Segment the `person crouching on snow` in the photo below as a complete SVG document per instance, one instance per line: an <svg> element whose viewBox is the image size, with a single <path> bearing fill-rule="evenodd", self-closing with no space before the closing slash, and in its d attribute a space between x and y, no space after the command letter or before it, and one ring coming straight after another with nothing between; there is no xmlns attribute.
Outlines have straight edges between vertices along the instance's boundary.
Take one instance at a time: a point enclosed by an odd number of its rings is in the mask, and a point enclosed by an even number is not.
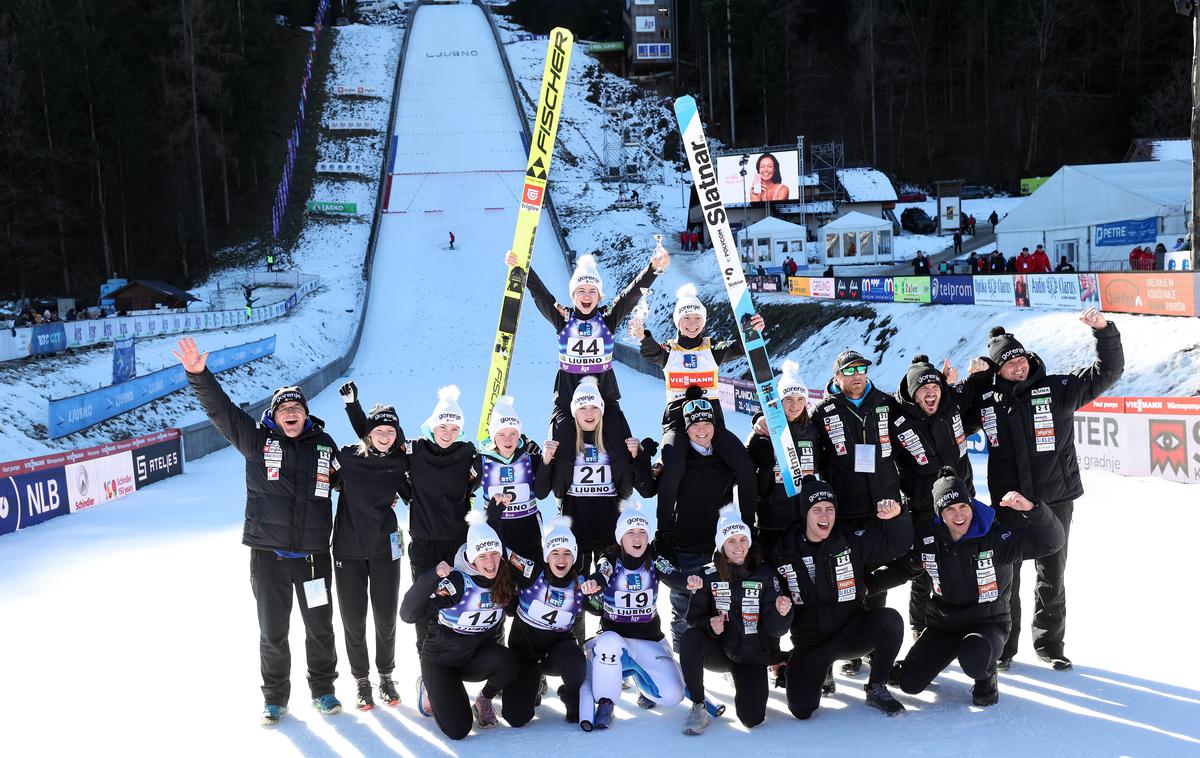
<svg viewBox="0 0 1200 758"><path fill-rule="evenodd" d="M679 703L683 696L683 683L680 671L664 638L657 610L658 588L660 579L673 588L695 590L703 586L700 576L685 577L669 561L658 555L650 544L649 523L637 502L626 501L622 506L614 534L617 543L598 561L597 570L591 577L601 588L601 633L586 643L585 650L589 657L588 677L580 691L580 726L586 731L608 728L612 722L614 706L621 695L624 670L631 669L639 691L651 707L656 704L671 705Z"/></svg>
<svg viewBox="0 0 1200 758"><path fill-rule="evenodd" d="M511 575L503 566L503 547L496 532L487 524L484 512L475 510L467 515L468 530L465 543L456 553L453 567L444 561L419 575L405 595L400 611L401 620L428 629L420 654L421 677L418 681L418 707L423 716L432 716L443 733L455 740L467 737L473 722L481 728L491 728L498 724L491 700L519 676L519 663L515 654L497 640L497 628L503 621L505 610L516 595ZM483 689L473 702L469 700L464 685L465 681L485 681Z"/></svg>

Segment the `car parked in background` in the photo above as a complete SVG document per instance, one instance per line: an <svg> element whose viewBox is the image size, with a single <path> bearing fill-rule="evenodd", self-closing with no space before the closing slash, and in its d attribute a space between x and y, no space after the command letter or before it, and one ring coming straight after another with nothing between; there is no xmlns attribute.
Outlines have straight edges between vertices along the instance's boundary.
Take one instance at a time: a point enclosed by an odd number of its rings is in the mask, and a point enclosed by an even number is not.
<svg viewBox="0 0 1200 758"><path fill-rule="evenodd" d="M901 225L903 229L915 234L930 234L936 232L937 226L936 220L930 217L924 210L915 207L911 207L904 210L901 215Z"/></svg>
<svg viewBox="0 0 1200 758"><path fill-rule="evenodd" d="M926 193L917 188L904 188L898 193L897 200L902 203L925 202L928 198Z"/></svg>

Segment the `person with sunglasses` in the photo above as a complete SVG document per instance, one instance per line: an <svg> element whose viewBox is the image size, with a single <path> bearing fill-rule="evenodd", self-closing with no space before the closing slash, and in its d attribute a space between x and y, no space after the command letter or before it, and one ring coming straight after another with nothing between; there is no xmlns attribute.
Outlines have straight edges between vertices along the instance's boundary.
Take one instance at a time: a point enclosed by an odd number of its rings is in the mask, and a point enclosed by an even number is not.
<svg viewBox="0 0 1200 758"><path fill-rule="evenodd" d="M855 350L845 350L835 358L833 376L826 388L826 398L813 413L819 436L821 451L821 477L836 495L839 506L838 521L852 531L877 524L875 503L885 500L900 501L902 496L895 455L898 438L896 423L902 412L895 398L874 386L867 373L872 362ZM886 601L886 593L867 594L863 602L867 608L882 608ZM844 675L857 674L862 660L852 659L841 668ZM832 678L826 682L827 691L832 689Z"/></svg>
<svg viewBox="0 0 1200 758"><path fill-rule="evenodd" d="M747 525L754 525L756 499L753 495L756 485L753 464L746 449L740 445L730 448L718 448L712 441L725 430L710 401L704 398L700 387L690 387L682 408L684 428L688 443L682 461L665 461L662 479L671 473L666 469L677 466L682 470L676 473L679 484L676 497L669 501L658 499L656 549L686 574L699 574L710 561L717 547L714 536L721 508L733 502L738 503L742 519ZM670 598L672 609L671 629L673 646L678 651L681 638L688 628L687 616L690 593L673 589ZM748 497L734 499L735 486L739 491L753 493Z"/></svg>

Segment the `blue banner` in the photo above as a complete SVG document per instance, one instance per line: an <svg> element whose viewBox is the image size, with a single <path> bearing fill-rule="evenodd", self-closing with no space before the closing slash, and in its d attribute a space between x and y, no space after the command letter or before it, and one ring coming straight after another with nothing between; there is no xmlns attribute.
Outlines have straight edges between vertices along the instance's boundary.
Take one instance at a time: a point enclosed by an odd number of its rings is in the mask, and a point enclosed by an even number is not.
<svg viewBox="0 0 1200 758"><path fill-rule="evenodd" d="M30 355L45 355L64 351L67 346L67 336L65 326L61 321L55 323L35 325L31 334Z"/></svg>
<svg viewBox="0 0 1200 758"><path fill-rule="evenodd" d="M978 431L967 438L967 446L969 454L988 455L989 449L986 437L982 431Z"/></svg>
<svg viewBox="0 0 1200 758"><path fill-rule="evenodd" d="M115 385L134 378L136 373L135 339L131 337L114 340L112 385Z"/></svg>
<svg viewBox="0 0 1200 758"><path fill-rule="evenodd" d="M893 281L891 277L865 277L861 279L860 288L861 297L862 301L885 302L894 302L894 296Z"/></svg>
<svg viewBox="0 0 1200 758"><path fill-rule="evenodd" d="M973 276L937 276L931 277L931 286L930 290L931 302L945 304L974 304L974 297Z"/></svg>
<svg viewBox="0 0 1200 758"><path fill-rule="evenodd" d="M1158 228L1158 220L1155 216L1145 219L1124 221L1095 225L1095 246L1124 246L1155 242Z"/></svg>
<svg viewBox="0 0 1200 758"><path fill-rule="evenodd" d="M49 431L52 438L64 436L121 414L188 386L183 367L177 365L109 387L70 397L49 401ZM214 374L241 365L273 353L275 349L275 335L253 343L215 351L208 356L207 366Z"/></svg>
<svg viewBox="0 0 1200 758"><path fill-rule="evenodd" d="M0 478L0 534L10 533L70 513L68 502L68 491L64 467L59 466Z"/></svg>

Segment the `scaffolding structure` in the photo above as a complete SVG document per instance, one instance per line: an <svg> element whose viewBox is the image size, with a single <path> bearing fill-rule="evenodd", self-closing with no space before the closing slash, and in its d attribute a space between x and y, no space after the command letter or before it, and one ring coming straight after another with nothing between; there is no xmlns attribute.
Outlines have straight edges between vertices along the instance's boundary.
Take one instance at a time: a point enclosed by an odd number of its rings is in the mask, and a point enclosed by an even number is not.
<svg viewBox="0 0 1200 758"><path fill-rule="evenodd" d="M818 192L823 199L832 199L835 203L843 200L840 183L838 179L838 171L844 167L844 144L839 142L814 143L811 147L811 157L812 167L818 178Z"/></svg>
<svg viewBox="0 0 1200 758"><path fill-rule="evenodd" d="M604 166L604 176L600 177L602 181L621 181L638 178L640 174L640 169L635 158L642 145L628 126L628 120L620 108L613 106L605 107L610 127L604 130L603 158Z"/></svg>

